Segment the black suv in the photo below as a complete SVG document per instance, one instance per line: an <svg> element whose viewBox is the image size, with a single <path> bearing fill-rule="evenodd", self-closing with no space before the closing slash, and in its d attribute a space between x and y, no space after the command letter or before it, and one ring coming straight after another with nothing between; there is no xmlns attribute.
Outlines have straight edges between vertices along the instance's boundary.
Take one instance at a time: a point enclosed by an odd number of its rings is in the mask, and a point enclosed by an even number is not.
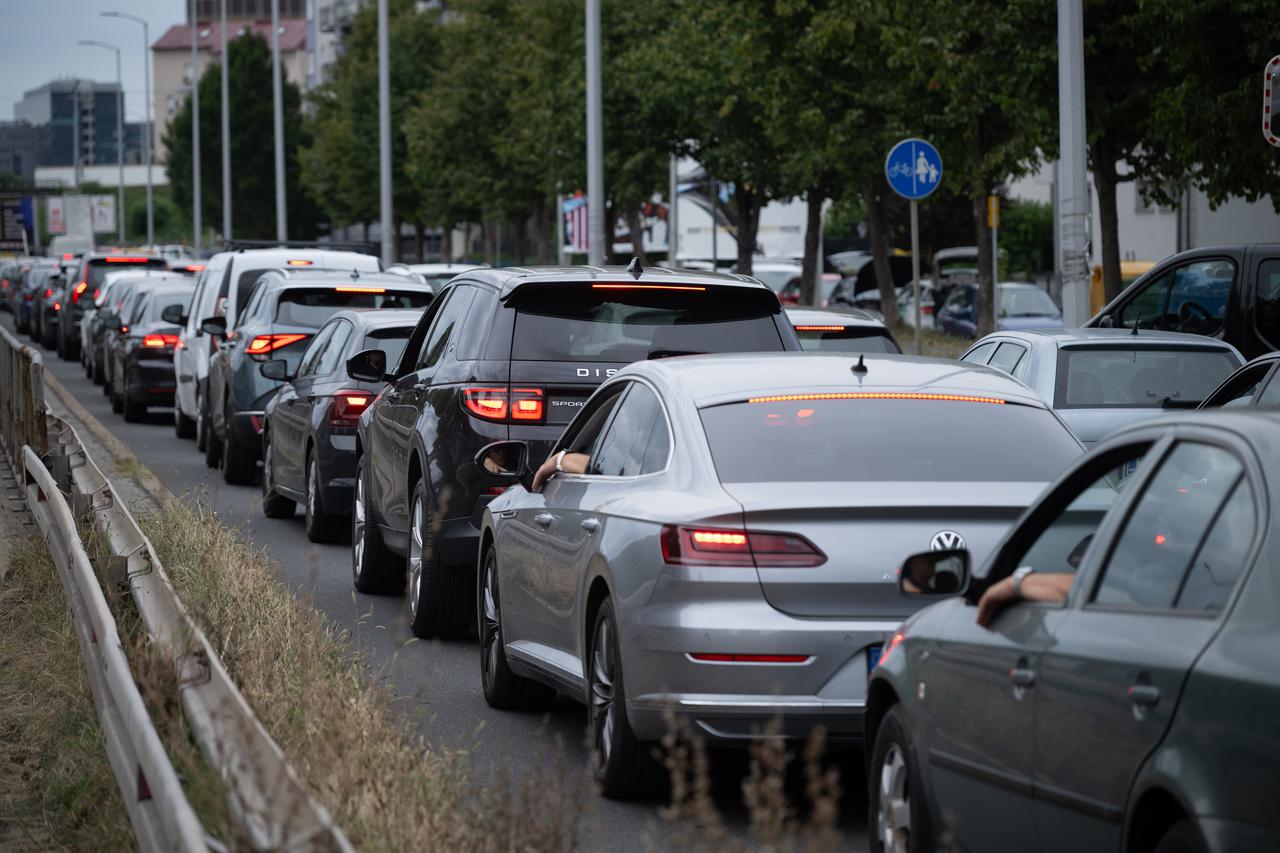
<svg viewBox="0 0 1280 853"><path fill-rule="evenodd" d="M80 260L77 276L63 307L56 340L57 355L66 360L75 360L80 356L81 336L80 324L85 308L93 304L107 273L132 267L164 271L169 269L168 262L163 258L147 255L88 253Z"/></svg>
<svg viewBox="0 0 1280 853"><path fill-rule="evenodd" d="M379 396L361 416L357 437L356 492L352 515L353 576L357 591L393 592L407 584L412 627L417 636L458 636L468 630L474 609L474 572L482 510L503 489L502 482L476 468L473 458L489 442L512 439L526 440L534 465L549 453L561 432L599 384L628 363L649 358L709 353L800 350L799 342L772 289L747 276L658 269L633 268L518 268L473 270L454 278L419 321L394 371L388 374L385 355L376 349L357 354L347 364L351 379L387 382Z"/></svg>

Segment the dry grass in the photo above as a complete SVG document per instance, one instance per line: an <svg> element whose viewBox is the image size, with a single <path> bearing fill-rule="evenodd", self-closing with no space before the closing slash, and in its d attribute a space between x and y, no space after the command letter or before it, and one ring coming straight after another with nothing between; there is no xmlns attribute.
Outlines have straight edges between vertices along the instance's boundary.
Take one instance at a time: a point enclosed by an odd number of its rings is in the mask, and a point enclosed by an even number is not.
<svg viewBox="0 0 1280 853"><path fill-rule="evenodd" d="M922 330L922 355L932 357L953 359L957 358L972 344L973 340L943 333L928 328ZM904 324L893 326L893 333L905 354L915 354L915 332L913 328Z"/></svg>

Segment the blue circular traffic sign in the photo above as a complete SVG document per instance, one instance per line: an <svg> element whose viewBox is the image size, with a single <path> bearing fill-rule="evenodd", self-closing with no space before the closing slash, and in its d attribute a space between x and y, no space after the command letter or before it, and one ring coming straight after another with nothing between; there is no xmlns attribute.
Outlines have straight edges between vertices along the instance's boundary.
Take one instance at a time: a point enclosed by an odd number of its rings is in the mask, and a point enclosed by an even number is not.
<svg viewBox="0 0 1280 853"><path fill-rule="evenodd" d="M937 189L942 177L943 169L942 159L935 148L927 141L916 138L909 138L899 142L890 151L885 160L885 175L892 189L902 197L912 200L922 199Z"/></svg>

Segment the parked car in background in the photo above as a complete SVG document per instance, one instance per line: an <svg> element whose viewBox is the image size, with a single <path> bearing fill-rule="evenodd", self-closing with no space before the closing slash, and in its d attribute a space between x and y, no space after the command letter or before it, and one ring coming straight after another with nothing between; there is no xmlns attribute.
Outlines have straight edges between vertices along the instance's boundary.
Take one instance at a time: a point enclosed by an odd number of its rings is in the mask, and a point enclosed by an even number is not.
<svg viewBox="0 0 1280 853"><path fill-rule="evenodd" d="M105 380L105 362L101 357L101 345L104 323L113 312L118 310L119 297L113 302L113 291L119 282L154 276L163 276L169 274L159 268L126 266L121 269L108 271L96 289L91 302L84 307L80 327L80 356L88 377L96 384L102 384ZM113 318L112 322L119 322Z"/></svg>
<svg viewBox="0 0 1280 853"><path fill-rule="evenodd" d="M347 377L346 361L358 352L376 350L385 353L387 363L397 364L409 337L421 315L422 309L340 310L315 334L294 370L283 360L267 361L259 367L260 372L284 381L265 406L262 433L262 505L264 514L273 518L292 518L298 503L304 504L306 534L312 542L335 541L350 534L356 463L356 432L360 416L383 386L377 382L358 382Z"/></svg>
<svg viewBox="0 0 1280 853"><path fill-rule="evenodd" d="M178 384L175 399L175 432L179 437L196 439L197 450L209 453L207 438L210 432L210 415L207 403L208 366L212 355L211 338L200 328L205 319L224 316L233 328L238 308L245 303L254 285L265 271L275 269L326 269L349 273L356 271L362 274L379 271L382 262L376 257L355 252L315 248L279 247L262 249L239 249L216 254L207 261L197 277L196 289L189 312L182 320L179 345L175 353L175 368Z"/></svg>
<svg viewBox="0 0 1280 853"><path fill-rule="evenodd" d="M486 268L486 264L461 263L443 263L393 264L387 268L386 272L419 275L432 288L433 292L438 292L453 278L459 274L475 269Z"/></svg>
<svg viewBox="0 0 1280 853"><path fill-rule="evenodd" d="M13 303L15 328L20 333L30 334L33 314L37 306L37 299L43 292L45 279L51 274L57 272L58 268L56 262L40 260L35 262L23 273L18 285L18 291Z"/></svg>
<svg viewBox="0 0 1280 853"><path fill-rule="evenodd" d="M357 441L357 481L353 517L353 576L360 592L399 591L407 586L411 629L420 636L465 634L474 616L474 574L481 514L497 486L475 467L474 453L499 438L527 440L532 458L545 458L569 421L601 383L630 362L707 352L799 350L799 343L772 290L753 278L734 274L700 273L687 270L547 267L474 270L453 280L422 317L397 367L391 367L380 353L359 353L348 364L348 376L365 382L386 379L387 386L361 417Z"/></svg>
<svg viewBox="0 0 1280 853"><path fill-rule="evenodd" d="M1280 477L1271 461L1280 458L1280 418L1255 411L1182 414L1126 428L1074 463L1015 525L986 560L955 548L917 554L903 564L899 581L911 602L945 599L915 614L894 634L871 678L867 710L869 824L872 850L912 849L1023 850L1227 851L1280 849L1280 816L1268 792L1280 755L1273 722L1280 716L1280 689L1275 662L1280 555L1273 509L1280 500ZM973 604L989 591L982 625Z"/></svg>
<svg viewBox="0 0 1280 853"><path fill-rule="evenodd" d="M261 451L261 431L266 403L281 381L263 376L259 369L262 361L285 360L287 373L294 372L312 337L331 315L345 308L424 308L433 300L430 287L402 275L285 268L262 273L230 326L229 315L206 319L201 328L219 342L210 359L207 386L211 430L204 458L211 468L220 464L225 482L246 485L253 481Z"/></svg>
<svg viewBox="0 0 1280 853"><path fill-rule="evenodd" d="M129 268L144 268L154 270L167 270L169 265L165 259L145 254L131 254L90 252L82 256L74 267L75 271L68 276L68 293L64 301L57 339L57 352L60 358L68 360L76 359L80 356L81 334L80 328L83 312L93 302L108 272Z"/></svg>
<svg viewBox="0 0 1280 853"><path fill-rule="evenodd" d="M920 323L922 329L934 329L938 328L936 321L935 287L932 280L922 278L920 282ZM916 324L916 316L914 292L914 285L908 284L898 289L898 303L897 307L898 315L902 324L914 329Z"/></svg>
<svg viewBox="0 0 1280 853"><path fill-rule="evenodd" d="M1280 383L1277 379L1280 351L1259 356L1237 370L1203 400L1199 409L1211 409L1225 407L1254 406L1271 407L1280 406Z"/></svg>
<svg viewBox="0 0 1280 853"><path fill-rule="evenodd" d="M1223 342L1201 336L1167 332L1144 332L1136 336L1123 330L1077 329L1065 330L993 333L980 340L961 356L961 361L987 365L1013 375L1049 403L1088 448L1122 426L1168 413L1172 409L1194 409L1244 361L1236 349Z"/></svg>
<svg viewBox="0 0 1280 853"><path fill-rule="evenodd" d="M1101 264L1095 264L1092 269L1090 280L1090 312L1096 314L1106 306L1103 268ZM1125 289L1140 277L1156 266L1155 262L1149 261L1125 260L1120 262L1121 289Z"/></svg>
<svg viewBox="0 0 1280 853"><path fill-rule="evenodd" d="M17 310L16 306L20 296L22 277L40 259L21 257L0 264L0 308L16 316Z"/></svg>
<svg viewBox="0 0 1280 853"><path fill-rule="evenodd" d="M1041 287L1026 283L1007 282L997 285L998 309L996 313L996 329L1007 331L1063 327L1061 310ZM941 307L935 310L935 321L937 328L944 332L964 337L975 337L977 328L980 291L977 284L961 284L950 287Z"/></svg>
<svg viewBox="0 0 1280 853"><path fill-rule="evenodd" d="M93 380L96 384L101 384L105 395L111 397L111 354L115 338L124 322L126 307L137 288L154 278L169 274L155 270L141 269L116 278L108 276L110 286L100 289L99 301L95 302L94 314L89 329L94 369Z"/></svg>
<svg viewBox="0 0 1280 853"><path fill-rule="evenodd" d="M841 280L841 275L834 273L824 273L820 277L814 298L813 307L824 308L831 305L832 295ZM802 277L796 274L787 282L779 293L779 300L785 305L800 305Z"/></svg>
<svg viewBox="0 0 1280 853"><path fill-rule="evenodd" d="M801 275L803 269L801 264L795 260L788 258L782 259L754 258L752 264L752 276L766 285L776 294L781 294L786 285L793 279Z"/></svg>
<svg viewBox="0 0 1280 853"><path fill-rule="evenodd" d="M856 309L837 310L830 309L786 308L786 315L793 325L802 348L809 351L887 353L900 353L901 349L882 319L870 313Z"/></svg>
<svg viewBox="0 0 1280 853"><path fill-rule="evenodd" d="M66 276L60 267L50 267L41 277L40 283L34 294L30 317L31 325L29 332L32 341L40 344L47 349L53 349L57 342L58 329L66 290Z"/></svg>
<svg viewBox="0 0 1280 853"><path fill-rule="evenodd" d="M111 353L112 363L110 374L113 378L113 408L121 411L126 421L135 422L145 419L149 406L172 406L175 386L173 363L173 354L177 344L177 324L163 319L162 314L169 312L186 313L193 291L191 278L175 273L147 278L145 287L140 287L130 306L128 315L123 318L125 327L115 337Z"/></svg>
<svg viewBox="0 0 1280 853"><path fill-rule="evenodd" d="M1087 323L1092 327L1117 327L1179 331L1218 337L1238 349L1248 359L1280 348L1280 243L1212 247L1191 250L1169 257L1133 283Z"/></svg>
<svg viewBox="0 0 1280 853"><path fill-rule="evenodd" d="M1007 376L942 359L790 353L729 355L639 362L619 372L593 395L552 449L576 455L567 469L534 493L518 472L542 461L521 442L501 442L476 461L490 483L515 483L485 508L481 531L480 624L482 681L487 702L498 707L518 706L560 690L586 704L591 744L599 758L597 778L607 796L633 795L652 744L670 730L672 713L705 738L740 743L757 737L775 719L784 737L803 741L818 725L834 740L861 740L867 680L889 635L918 604L899 596L893 570L903 553L940 541L963 541L984 555L1052 479L1082 452L1079 443L1044 404ZM940 423L965 437L963 454L937 436Z"/></svg>

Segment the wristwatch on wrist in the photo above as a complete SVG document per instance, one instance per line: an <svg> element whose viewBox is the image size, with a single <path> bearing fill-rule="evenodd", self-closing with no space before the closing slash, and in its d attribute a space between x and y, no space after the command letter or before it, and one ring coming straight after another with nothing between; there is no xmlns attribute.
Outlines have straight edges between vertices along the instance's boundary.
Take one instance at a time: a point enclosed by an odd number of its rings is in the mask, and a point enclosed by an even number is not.
<svg viewBox="0 0 1280 853"><path fill-rule="evenodd" d="M558 473L565 473L562 464L563 458L567 451L568 450L562 450L556 455L555 468Z"/></svg>
<svg viewBox="0 0 1280 853"><path fill-rule="evenodd" d="M1015 570L1012 575L1015 596L1022 599L1022 585L1024 578L1034 572L1034 568L1030 566L1023 566Z"/></svg>

